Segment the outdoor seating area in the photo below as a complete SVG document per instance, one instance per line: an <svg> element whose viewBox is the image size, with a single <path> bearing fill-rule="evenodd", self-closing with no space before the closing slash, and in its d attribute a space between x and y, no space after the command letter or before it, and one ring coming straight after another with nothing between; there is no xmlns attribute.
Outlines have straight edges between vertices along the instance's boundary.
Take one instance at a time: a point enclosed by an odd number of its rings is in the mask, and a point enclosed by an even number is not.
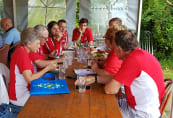
<svg viewBox="0 0 173 118"><path fill-rule="evenodd" d="M173 20L173 4L168 0L161 1L159 0L148 1L140 0L49 0L0 0L0 118L173 118L173 40L172 36L173 32L173 26L171 21Z"/></svg>

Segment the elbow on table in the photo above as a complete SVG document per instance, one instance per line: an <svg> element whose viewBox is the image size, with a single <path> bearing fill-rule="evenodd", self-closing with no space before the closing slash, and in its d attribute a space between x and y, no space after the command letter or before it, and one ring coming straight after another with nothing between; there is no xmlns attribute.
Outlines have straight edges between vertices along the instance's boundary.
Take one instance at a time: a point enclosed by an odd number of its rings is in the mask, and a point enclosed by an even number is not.
<svg viewBox="0 0 173 118"><path fill-rule="evenodd" d="M110 82L106 84L104 89L106 94L117 94L118 93L121 86L121 84L120 84L114 80L111 80Z"/></svg>
<svg viewBox="0 0 173 118"><path fill-rule="evenodd" d="M105 88L105 93L108 94L117 94L118 93L118 89L116 89L110 90Z"/></svg>

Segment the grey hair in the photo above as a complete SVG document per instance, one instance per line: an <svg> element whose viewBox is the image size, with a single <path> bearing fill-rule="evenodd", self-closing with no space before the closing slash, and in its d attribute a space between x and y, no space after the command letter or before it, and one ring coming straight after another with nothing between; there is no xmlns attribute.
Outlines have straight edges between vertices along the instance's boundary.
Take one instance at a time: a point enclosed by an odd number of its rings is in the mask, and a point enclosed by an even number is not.
<svg viewBox="0 0 173 118"><path fill-rule="evenodd" d="M39 34L47 30L47 27L41 24L37 25L33 28L39 33Z"/></svg>
<svg viewBox="0 0 173 118"><path fill-rule="evenodd" d="M125 52L134 50L134 49L138 47L138 42L135 35L129 30L124 30L116 32L115 37L115 41L116 45L120 46Z"/></svg>
<svg viewBox="0 0 173 118"><path fill-rule="evenodd" d="M25 46L28 42L29 43L31 44L37 40L40 40L41 38L37 31L33 28L26 28L26 30L25 28L21 34L21 45Z"/></svg>

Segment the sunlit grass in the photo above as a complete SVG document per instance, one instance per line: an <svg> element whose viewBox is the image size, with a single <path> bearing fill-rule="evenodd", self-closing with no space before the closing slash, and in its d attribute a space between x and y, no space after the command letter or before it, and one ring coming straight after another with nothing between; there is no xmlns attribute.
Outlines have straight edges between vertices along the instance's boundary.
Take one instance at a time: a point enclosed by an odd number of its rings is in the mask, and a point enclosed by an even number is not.
<svg viewBox="0 0 173 118"><path fill-rule="evenodd" d="M169 57L171 58L167 58L159 60L160 63L162 67L164 75L164 78L172 78L173 80L173 57Z"/></svg>

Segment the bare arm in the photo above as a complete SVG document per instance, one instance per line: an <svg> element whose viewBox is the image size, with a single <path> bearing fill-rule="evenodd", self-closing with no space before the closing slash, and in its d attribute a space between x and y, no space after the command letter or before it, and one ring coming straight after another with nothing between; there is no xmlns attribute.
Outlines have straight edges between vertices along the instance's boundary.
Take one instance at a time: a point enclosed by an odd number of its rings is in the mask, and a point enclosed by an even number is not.
<svg viewBox="0 0 173 118"><path fill-rule="evenodd" d="M104 90L105 88L105 93L108 94L117 94L118 93L120 88L122 85L122 84L117 81L113 79L108 83L106 84Z"/></svg>
<svg viewBox="0 0 173 118"><path fill-rule="evenodd" d="M36 73L32 73L32 71L30 70L24 70L22 73L25 79L28 83L31 83L31 81L39 78L44 75L47 71L51 70L55 70L57 68L57 64L49 64L49 65L45 67L45 68L40 71Z"/></svg>
<svg viewBox="0 0 173 118"><path fill-rule="evenodd" d="M109 75L107 76L97 76L97 82L102 84L106 84L112 80L113 78L113 76ZM86 76L86 85L89 85L95 83L95 76ZM75 83L75 84L79 83L77 81L79 80L76 80Z"/></svg>
<svg viewBox="0 0 173 118"><path fill-rule="evenodd" d="M80 33L79 37L77 38L76 42L81 40L81 38L83 34L82 30L79 28L78 29Z"/></svg>
<svg viewBox="0 0 173 118"><path fill-rule="evenodd" d="M110 74L103 69L98 68L94 68L92 65L92 70L97 73L97 75L101 76L110 75ZM95 65L94 64L94 66L95 66Z"/></svg>
<svg viewBox="0 0 173 118"><path fill-rule="evenodd" d="M102 76L97 76L97 82L103 84L107 84L108 83L113 79L114 75L106 75Z"/></svg>
<svg viewBox="0 0 173 118"><path fill-rule="evenodd" d="M63 60L64 56L60 57L59 59L49 60L37 60L33 62L37 65L35 66L38 66L39 68L43 68L47 66L51 63L55 63L55 64L63 62Z"/></svg>
<svg viewBox="0 0 173 118"><path fill-rule="evenodd" d="M98 66L98 62L94 62L96 63L93 63L92 67L91 67L93 71L97 73L97 75L101 76L110 75L110 74L103 69L99 68Z"/></svg>

